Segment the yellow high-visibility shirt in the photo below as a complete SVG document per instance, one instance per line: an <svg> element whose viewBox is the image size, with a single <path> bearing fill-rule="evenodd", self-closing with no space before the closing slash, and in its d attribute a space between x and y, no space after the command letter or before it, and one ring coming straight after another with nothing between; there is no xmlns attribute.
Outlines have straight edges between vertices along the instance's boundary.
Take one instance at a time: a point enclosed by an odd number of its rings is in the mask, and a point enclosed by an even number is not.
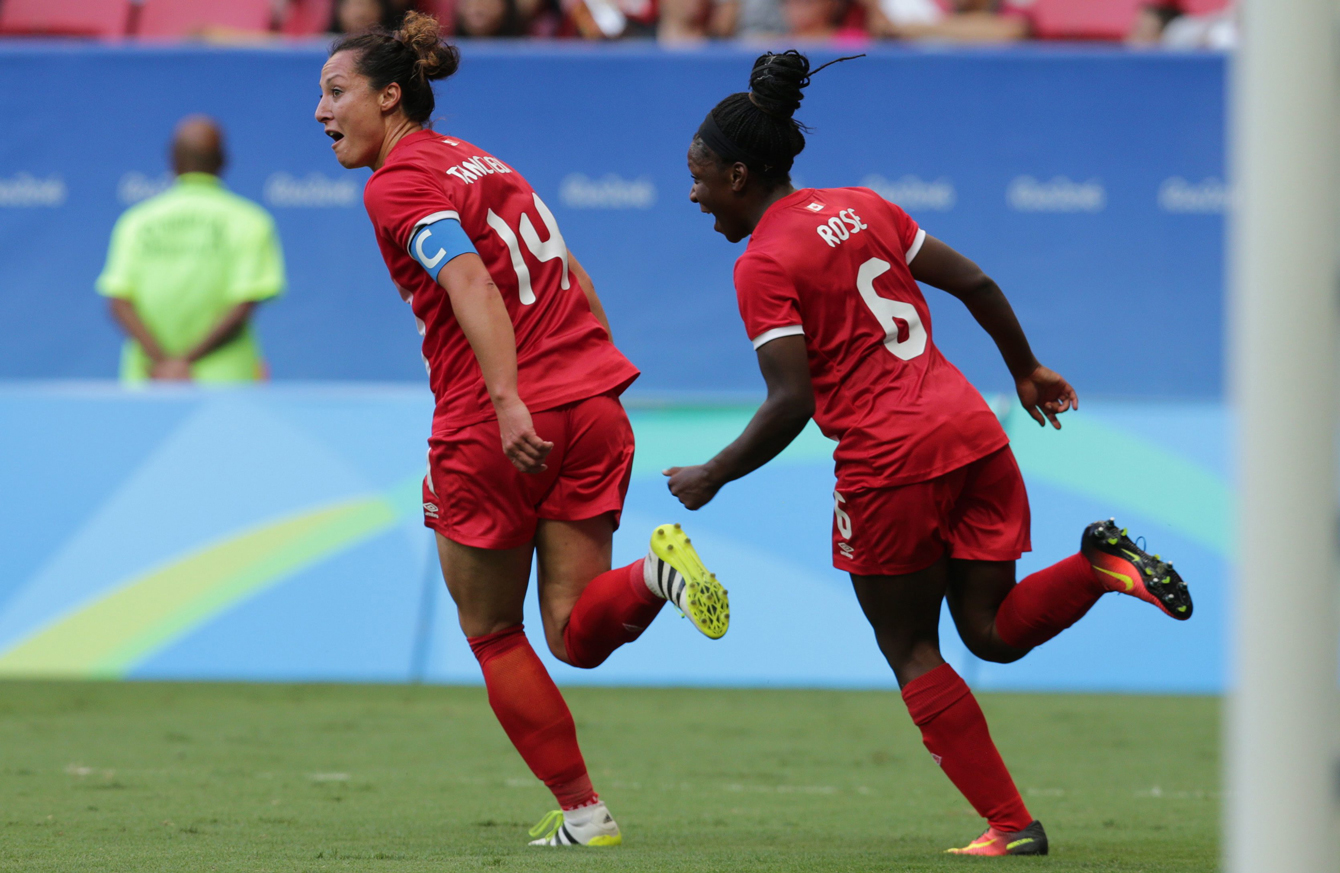
<svg viewBox="0 0 1340 873"><path fill-rule="evenodd" d="M168 190L127 210L115 224L106 265L95 286L101 295L130 300L144 323L168 356L183 356L199 343L230 309L243 302L268 300L283 292L285 281L282 254L272 218L262 207L227 190L215 175L187 172ZM263 364L252 326L248 323L236 337L191 365L193 379L203 382L250 382L262 376ZM122 350L121 380L132 383L147 379L151 361L136 341L129 339Z"/></svg>

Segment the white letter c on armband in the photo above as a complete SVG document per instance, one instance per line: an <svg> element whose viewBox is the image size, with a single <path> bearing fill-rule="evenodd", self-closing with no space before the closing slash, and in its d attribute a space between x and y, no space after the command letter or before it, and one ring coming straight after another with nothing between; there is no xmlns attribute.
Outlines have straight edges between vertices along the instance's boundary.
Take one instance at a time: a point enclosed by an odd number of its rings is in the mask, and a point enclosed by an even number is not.
<svg viewBox="0 0 1340 873"><path fill-rule="evenodd" d="M415 251L419 260L427 270L432 271L442 260L447 252L443 249L439 248L436 254L433 258L429 259L423 249L424 241L431 235L431 231L426 227L414 241Z"/></svg>

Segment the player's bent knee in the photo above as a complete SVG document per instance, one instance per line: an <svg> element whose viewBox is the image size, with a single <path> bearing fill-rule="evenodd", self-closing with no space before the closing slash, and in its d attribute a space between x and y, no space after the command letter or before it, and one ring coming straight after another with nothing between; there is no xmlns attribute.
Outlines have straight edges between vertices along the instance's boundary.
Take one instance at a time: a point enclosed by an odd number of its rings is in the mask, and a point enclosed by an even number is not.
<svg viewBox="0 0 1340 873"><path fill-rule="evenodd" d="M579 645L573 644L577 641L570 639L566 629L561 639L549 639L549 647L551 652L557 659L570 666L580 669L593 669L603 663L608 657L611 652L587 652Z"/></svg>
<svg viewBox="0 0 1340 873"><path fill-rule="evenodd" d="M573 661L575 660L568 651L566 645L561 641L555 641L551 639L548 642L548 647L552 655L558 660L570 666L579 667L581 666Z"/></svg>
<svg viewBox="0 0 1340 873"><path fill-rule="evenodd" d="M593 669L601 665L607 659L607 655L595 657L582 657L574 656L570 651L563 654L551 649L559 659L570 666L580 669Z"/></svg>
<svg viewBox="0 0 1340 873"><path fill-rule="evenodd" d="M963 640L970 653L981 660L993 663L1007 664L1017 661L1024 657L1031 650L1013 648L998 640L992 639L969 638L965 636Z"/></svg>

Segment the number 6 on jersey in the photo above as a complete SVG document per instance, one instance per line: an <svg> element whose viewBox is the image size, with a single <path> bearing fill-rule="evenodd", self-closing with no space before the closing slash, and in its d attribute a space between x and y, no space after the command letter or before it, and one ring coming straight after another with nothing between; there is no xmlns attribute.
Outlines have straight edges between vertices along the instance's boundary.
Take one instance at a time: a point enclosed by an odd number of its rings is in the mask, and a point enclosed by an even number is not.
<svg viewBox="0 0 1340 873"><path fill-rule="evenodd" d="M884 329L886 337L884 345L889 352L904 361L913 359L924 352L927 340L927 335L915 306L909 303L881 297L874 288L874 280L892 268L888 262L879 258L870 258L860 266L857 279L857 288L863 300ZM900 340L900 321L907 326L907 339Z"/></svg>

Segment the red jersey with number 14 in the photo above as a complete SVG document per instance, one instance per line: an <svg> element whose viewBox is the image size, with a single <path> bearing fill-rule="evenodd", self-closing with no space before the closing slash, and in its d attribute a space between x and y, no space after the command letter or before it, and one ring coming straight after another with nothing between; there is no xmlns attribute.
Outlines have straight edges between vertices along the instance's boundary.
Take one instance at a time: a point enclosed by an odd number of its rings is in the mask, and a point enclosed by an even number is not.
<svg viewBox="0 0 1340 873"><path fill-rule="evenodd" d="M866 188L803 189L779 200L766 211L734 269L740 312L755 349L780 336L804 334L816 400L815 421L826 435L840 442L834 455L840 490L882 487L929 480L983 457L1007 445L1008 438L982 397L932 343L930 310L909 268L926 235L904 211Z"/></svg>
<svg viewBox="0 0 1340 873"><path fill-rule="evenodd" d="M516 340L519 395L533 413L626 388L640 373L616 348L595 317L570 266L568 250L552 213L521 175L492 155L458 138L424 130L403 137L365 186L364 199L384 260L403 299L411 305L423 339L422 349L436 403L434 431L453 430L495 416L477 360L455 317L448 294L408 250L415 230L448 217L459 222L501 293L513 325Z"/></svg>

